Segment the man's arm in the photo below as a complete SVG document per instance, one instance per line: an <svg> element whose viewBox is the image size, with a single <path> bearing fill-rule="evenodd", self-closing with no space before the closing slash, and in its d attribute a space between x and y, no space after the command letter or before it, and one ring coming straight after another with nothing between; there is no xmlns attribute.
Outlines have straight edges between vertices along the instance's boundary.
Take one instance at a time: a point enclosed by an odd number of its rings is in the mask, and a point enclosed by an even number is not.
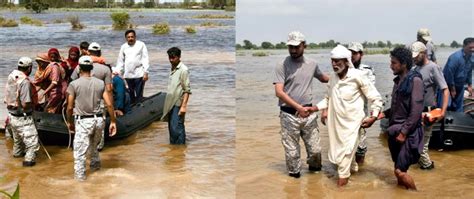
<svg viewBox="0 0 474 199"><path fill-rule="evenodd" d="M453 55L451 55L448 59L448 60L443 70L444 77L447 84L449 90L451 94L452 98L454 98L456 94L456 90L454 86L454 79L455 65Z"/></svg>
<svg viewBox="0 0 474 199"><path fill-rule="evenodd" d="M286 104L296 109L300 117L305 117L309 116L310 113L309 112L306 108L299 104L295 101L287 94L284 91L284 87L283 83L274 83L275 87L275 92L276 96Z"/></svg>
<svg viewBox="0 0 474 199"><path fill-rule="evenodd" d="M107 110L109 114L110 119L109 132L109 136L114 136L116 133L116 120L114 112L113 103L113 99L112 99L110 94L105 89L102 97L103 97Z"/></svg>
<svg viewBox="0 0 474 199"><path fill-rule="evenodd" d="M75 96L70 94L67 94L67 104L66 115L68 128L71 133L74 133L75 131L75 129L73 117L73 110L74 106Z"/></svg>
<svg viewBox="0 0 474 199"><path fill-rule="evenodd" d="M190 83L189 78L189 72L188 70L184 70L181 75L180 78L181 84L183 91L183 98L181 103L180 108L178 115L180 116L184 116L187 110L187 105L189 97L189 96L191 93Z"/></svg>
<svg viewBox="0 0 474 199"><path fill-rule="evenodd" d="M146 81L148 80L148 75L149 71L148 73L149 67L149 58L147 48L145 44L143 43L142 55L142 59L141 62L144 69L144 75L143 80Z"/></svg>
<svg viewBox="0 0 474 199"><path fill-rule="evenodd" d="M123 70L124 66L125 58L124 50L124 46L122 45L120 49L119 56L118 54L117 62L115 67L113 67L113 73L117 74L121 74Z"/></svg>
<svg viewBox="0 0 474 199"><path fill-rule="evenodd" d="M363 120L362 125L360 125L364 128L367 128L371 126L377 119L381 110L382 110L383 106L383 102L382 98L380 94L377 90L374 84L367 79L360 79L360 85L361 85L360 89L368 101L371 107L371 114L369 118Z"/></svg>
<svg viewBox="0 0 474 199"><path fill-rule="evenodd" d="M421 78L416 77L414 78L413 79L413 88L412 88L410 105L411 109L410 112L408 116L402 125L401 129L401 133L405 135L405 136L413 132L414 130L417 126L420 121L421 115L424 107L423 84Z"/></svg>

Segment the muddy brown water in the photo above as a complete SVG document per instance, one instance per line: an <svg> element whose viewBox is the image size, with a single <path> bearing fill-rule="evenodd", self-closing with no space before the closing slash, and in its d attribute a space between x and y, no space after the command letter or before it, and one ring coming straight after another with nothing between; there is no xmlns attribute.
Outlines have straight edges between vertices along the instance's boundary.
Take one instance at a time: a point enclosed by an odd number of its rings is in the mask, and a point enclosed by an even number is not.
<svg viewBox="0 0 474 199"><path fill-rule="evenodd" d="M320 131L323 156L323 170L318 173L309 173L304 163L301 178L297 179L288 176L285 165L284 150L281 142L279 118L279 110L272 83L274 66L287 56L287 51L271 51L271 55L264 57L252 57L250 53L244 53L238 52L236 69L237 106L236 165L236 186L237 198L474 198L474 150L445 151L441 152L431 150L430 155L435 164L436 168L430 171L420 170L416 164L410 167L409 174L413 176L419 191L407 191L397 186L396 179L393 174L393 163L389 155L386 138L381 133L378 121L369 129L367 135L368 150L366 157L365 164L359 168L359 172L352 174L348 186L341 189L336 186L337 172L327 159L328 141L327 128L320 123ZM389 55L365 55L363 61L375 68L377 80L376 86L382 95L389 94L393 85L393 76L389 67ZM329 50L313 51L305 56L316 59L324 73L331 71L330 65ZM326 86L316 81L313 85L316 101L320 101L325 92ZM453 49L440 49L438 53L439 63L443 66ZM301 157L307 157L303 148Z"/></svg>

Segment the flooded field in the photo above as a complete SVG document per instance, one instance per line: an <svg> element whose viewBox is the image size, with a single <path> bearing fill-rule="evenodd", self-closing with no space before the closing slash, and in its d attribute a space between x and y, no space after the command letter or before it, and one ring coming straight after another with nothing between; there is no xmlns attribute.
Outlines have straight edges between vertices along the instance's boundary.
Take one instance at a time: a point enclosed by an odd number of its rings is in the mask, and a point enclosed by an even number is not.
<svg viewBox="0 0 474 199"><path fill-rule="evenodd" d="M137 38L147 45L150 58L150 78L145 87L145 95L150 95L157 92L166 90L170 65L167 58L166 49L175 46L182 48L182 60L190 69L190 77L192 92L186 117L187 146L169 146L167 123L163 122L156 122L126 139L108 143L101 153L102 169L89 174L86 182L78 183L73 178L73 163L72 150L62 146L45 146L53 160L48 159L41 147L37 161L37 165L31 168L23 168L21 164L22 160L12 158L12 141L5 138L4 134L0 133L0 189L13 193L16 183L20 184L22 198L195 198L204 197L235 198L235 70L234 66L235 60L235 19L193 19L194 15L205 14L235 15L233 12L209 11L167 10L155 12L130 12L132 23L137 24ZM121 44L125 43L123 31L112 31L109 12L51 12L35 15L29 13L0 11L0 16L18 19L22 16L28 16L39 19L46 23L43 27L24 25L14 28L0 28L0 85L5 86L6 77L16 65L19 56L35 57L37 53L42 53L53 47L59 48L62 57L67 57L67 51L71 45L78 46L81 41L98 42L102 47L102 52L108 63L115 64ZM51 23L57 19L64 19L71 15L77 15L86 28L80 31L72 31L69 23ZM156 36L151 34L151 25L167 21L170 25L171 31L170 35ZM212 21L223 25L215 27L200 27L199 23ZM187 34L183 28L189 25L195 25L197 34ZM2 125L6 114L6 107L2 104L0 110L0 121ZM0 92L0 98L3 99L3 92Z"/></svg>
<svg viewBox="0 0 474 199"><path fill-rule="evenodd" d="M397 182L393 174L393 163L389 155L386 138L381 134L378 121L367 131L368 149L365 160L365 164L359 168L359 172L352 175L348 186L341 189L336 187L337 172L327 160L328 140L327 128L320 123L321 141L323 153L323 170L318 173L309 173L306 164L303 164L302 177L297 179L288 176L285 165L284 150L281 143L278 101L275 96L273 84L273 75L275 66L289 54L286 50L270 51L270 56L260 57L253 57L251 52L238 52L236 68L236 111L237 123L236 146L236 186L237 198L473 198L474 180L474 150L448 151L441 152L430 150L430 155L436 166L435 170L427 171L419 169L417 165L410 167L409 173L413 176L419 191L407 191L396 186ZM363 59L363 63L374 66L377 80L376 87L382 95L391 93L394 77L389 67L390 55L366 55ZM331 72L329 50L312 50L306 56L316 60L323 72ZM315 80L313 91L315 95L315 102L321 100L326 90L326 86ZM437 55L439 64L443 67L449 55L456 49L439 49ZM303 148L301 157L306 157Z"/></svg>

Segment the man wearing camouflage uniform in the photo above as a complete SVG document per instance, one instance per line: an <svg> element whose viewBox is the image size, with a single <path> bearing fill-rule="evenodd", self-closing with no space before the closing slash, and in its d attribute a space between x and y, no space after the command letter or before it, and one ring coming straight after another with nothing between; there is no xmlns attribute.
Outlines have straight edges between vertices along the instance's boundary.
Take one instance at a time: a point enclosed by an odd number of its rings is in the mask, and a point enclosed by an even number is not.
<svg viewBox="0 0 474 199"><path fill-rule="evenodd" d="M358 42L350 42L348 48L352 54L351 60L355 68L361 71L363 76L369 80L369 82L375 85L375 75L374 71L372 67L361 63L363 55L363 45ZM360 128L359 133L359 143L356 152L355 158L355 162L351 166L353 171L356 172L358 171L358 164L363 164L365 158L365 154L367 151L367 146L366 139L367 137L365 128ZM367 115L371 115L368 111L369 106L365 98L364 109Z"/></svg>
<svg viewBox="0 0 474 199"><path fill-rule="evenodd" d="M106 90L103 81L91 76L91 71L93 67L93 62L90 56L82 56L79 60L80 74L80 78L71 82L67 90L68 96L67 119L68 123L68 127L71 132L75 132L74 147L74 161L75 179L82 181L86 179L86 155L91 156L90 167L91 170L95 170L100 169L100 162L99 153L97 147L100 141L105 125L105 121L102 115L102 111L100 107L100 102L103 98L110 117L109 135L114 136L116 132L115 116L112 104L113 100ZM73 112L75 120L73 120Z"/></svg>
<svg viewBox="0 0 474 199"><path fill-rule="evenodd" d="M20 157L24 156L23 166L34 166L35 162L36 154L40 147L39 144L37 131L35 127L32 115L34 103L35 102L33 89L34 89L28 77L32 70L32 60L27 57L22 57L18 62L18 68L11 73L8 77L6 89L6 93L5 102L6 102L9 115L9 128L12 132L14 142L13 151L13 157Z"/></svg>
<svg viewBox="0 0 474 199"><path fill-rule="evenodd" d="M328 82L329 76L321 72L315 61L303 56L304 50L306 47L306 42L303 34L296 31L289 34L287 45L289 50L290 55L284 61L277 65L275 72L275 77L273 82L276 95L279 99L282 142L285 150L286 163L289 176L299 178L301 169L300 151L299 138L301 137L305 144L308 157L307 161L310 171L321 171L321 150L316 113L309 111L313 100L312 83L313 77L322 82Z"/></svg>

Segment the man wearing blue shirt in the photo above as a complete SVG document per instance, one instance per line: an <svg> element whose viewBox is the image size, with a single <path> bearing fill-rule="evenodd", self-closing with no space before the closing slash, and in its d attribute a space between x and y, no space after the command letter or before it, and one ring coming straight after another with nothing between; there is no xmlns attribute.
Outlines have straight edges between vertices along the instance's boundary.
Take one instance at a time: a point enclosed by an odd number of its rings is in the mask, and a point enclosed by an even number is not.
<svg viewBox="0 0 474 199"><path fill-rule="evenodd" d="M452 103L448 106L448 110L452 110L458 112L463 112L463 107L464 85L467 84L467 89L469 93L469 97L473 95L472 88L472 62L471 57L474 52L474 38L468 36L463 42L463 48L450 55L446 64L443 70L444 76L449 89L452 100Z"/></svg>

